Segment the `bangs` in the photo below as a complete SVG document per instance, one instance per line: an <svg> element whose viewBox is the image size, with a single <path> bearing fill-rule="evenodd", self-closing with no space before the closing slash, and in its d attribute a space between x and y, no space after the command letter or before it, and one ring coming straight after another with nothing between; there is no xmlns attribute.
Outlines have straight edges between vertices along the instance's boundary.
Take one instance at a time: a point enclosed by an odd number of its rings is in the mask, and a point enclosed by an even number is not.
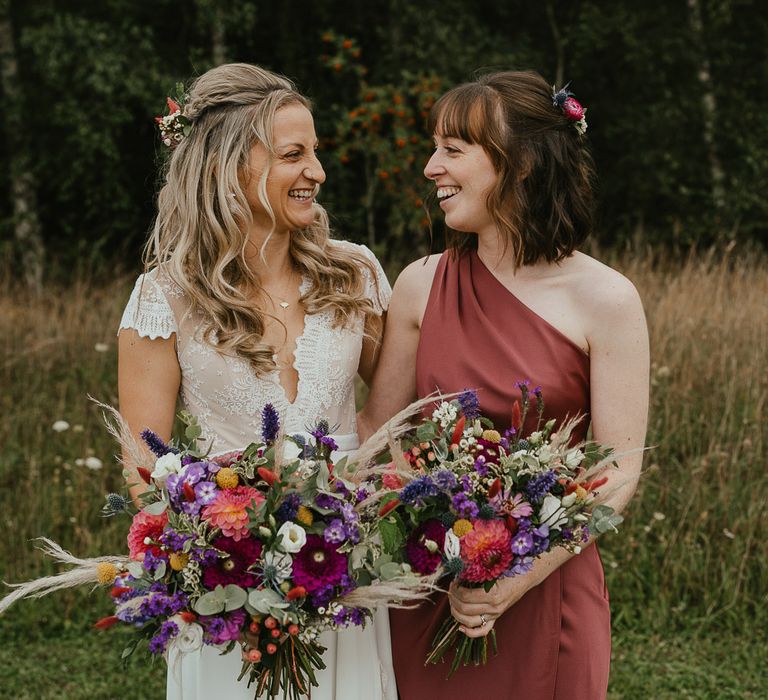
<svg viewBox="0 0 768 700"><path fill-rule="evenodd" d="M456 87L440 97L431 110L428 125L430 133L446 137L458 138L470 144L486 145L491 139L491 133L498 130L498 101L495 91L490 87L473 82Z"/></svg>

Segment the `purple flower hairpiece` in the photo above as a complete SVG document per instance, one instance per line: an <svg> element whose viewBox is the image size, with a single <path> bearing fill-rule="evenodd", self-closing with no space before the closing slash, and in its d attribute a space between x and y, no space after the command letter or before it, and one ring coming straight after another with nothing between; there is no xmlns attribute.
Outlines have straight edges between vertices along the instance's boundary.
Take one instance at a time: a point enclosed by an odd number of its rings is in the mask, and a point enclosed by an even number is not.
<svg viewBox="0 0 768 700"><path fill-rule="evenodd" d="M559 90L553 85L553 95L552 102L554 107L559 108L568 120L574 122L574 126L579 133L583 135L587 129L587 124L585 116L587 111L575 98L569 89L570 83L569 83Z"/></svg>

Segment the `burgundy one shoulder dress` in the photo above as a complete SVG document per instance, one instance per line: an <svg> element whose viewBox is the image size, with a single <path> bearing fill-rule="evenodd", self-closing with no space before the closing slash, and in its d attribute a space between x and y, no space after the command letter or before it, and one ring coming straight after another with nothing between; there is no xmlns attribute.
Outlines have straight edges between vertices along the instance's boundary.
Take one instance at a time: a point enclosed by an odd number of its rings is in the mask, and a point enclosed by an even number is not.
<svg viewBox="0 0 768 700"><path fill-rule="evenodd" d="M489 698L495 700L600 700L606 697L610 657L610 614L603 569L596 546L591 545L565 563L503 614L495 623L499 651L485 666L462 667L446 681L450 661L435 665L424 663L436 631L451 612L446 594L440 594L415 609L390 611L394 663L400 700L469 700ZM420 398L438 390L445 393L478 388L481 411L502 431L510 426L512 404L519 395L514 383L527 379L542 387L547 419L589 414L590 403L589 358L578 346L516 298L487 269L474 250L455 258L446 252L438 263L422 325L416 364L417 390ZM583 439L589 419L583 420L576 438ZM535 429L535 414L524 427L525 433Z"/></svg>

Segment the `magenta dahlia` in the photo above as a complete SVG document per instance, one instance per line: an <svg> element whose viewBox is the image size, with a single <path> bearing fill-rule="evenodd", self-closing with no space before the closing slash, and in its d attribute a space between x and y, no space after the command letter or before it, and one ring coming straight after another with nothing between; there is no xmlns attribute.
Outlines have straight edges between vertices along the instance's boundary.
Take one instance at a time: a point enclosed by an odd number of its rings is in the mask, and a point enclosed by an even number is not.
<svg viewBox="0 0 768 700"><path fill-rule="evenodd" d="M308 594L324 587L339 585L347 572L348 564L346 555L336 551L336 545L328 542L321 536L311 534L307 536L306 543L299 552L294 555L292 580L295 586L303 586Z"/></svg>
<svg viewBox="0 0 768 700"><path fill-rule="evenodd" d="M436 519L431 519L424 522L413 531L406 544L406 552L407 558L412 567L417 573L425 575L434 573L441 562L446 532L445 526ZM428 547L426 543L428 540L435 543L436 547Z"/></svg>
<svg viewBox="0 0 768 700"><path fill-rule="evenodd" d="M257 539L250 537L243 538L237 541L228 537L221 536L212 541L212 546L229 554L228 558L220 558L212 565L203 567L202 582L207 589L212 590L218 585L234 584L246 588L258 585L259 579L257 575L247 569L259 559L262 549L262 543Z"/></svg>

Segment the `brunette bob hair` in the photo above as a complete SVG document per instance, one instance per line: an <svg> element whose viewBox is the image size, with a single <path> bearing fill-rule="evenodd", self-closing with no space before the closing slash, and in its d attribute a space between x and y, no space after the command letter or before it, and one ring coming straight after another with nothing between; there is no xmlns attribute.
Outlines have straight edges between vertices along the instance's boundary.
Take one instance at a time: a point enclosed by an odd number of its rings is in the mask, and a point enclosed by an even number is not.
<svg viewBox="0 0 768 700"><path fill-rule="evenodd" d="M431 110L429 122L430 132L482 146L490 158L499 178L487 201L488 211L504 238L504 245L511 247L517 267L543 260L557 262L569 256L591 234L594 218L594 165L585 138L559 108L553 105L553 89L537 72L506 71L486 74L469 83L457 86L440 97ZM448 229L448 244L457 254L476 245L476 237Z"/></svg>

